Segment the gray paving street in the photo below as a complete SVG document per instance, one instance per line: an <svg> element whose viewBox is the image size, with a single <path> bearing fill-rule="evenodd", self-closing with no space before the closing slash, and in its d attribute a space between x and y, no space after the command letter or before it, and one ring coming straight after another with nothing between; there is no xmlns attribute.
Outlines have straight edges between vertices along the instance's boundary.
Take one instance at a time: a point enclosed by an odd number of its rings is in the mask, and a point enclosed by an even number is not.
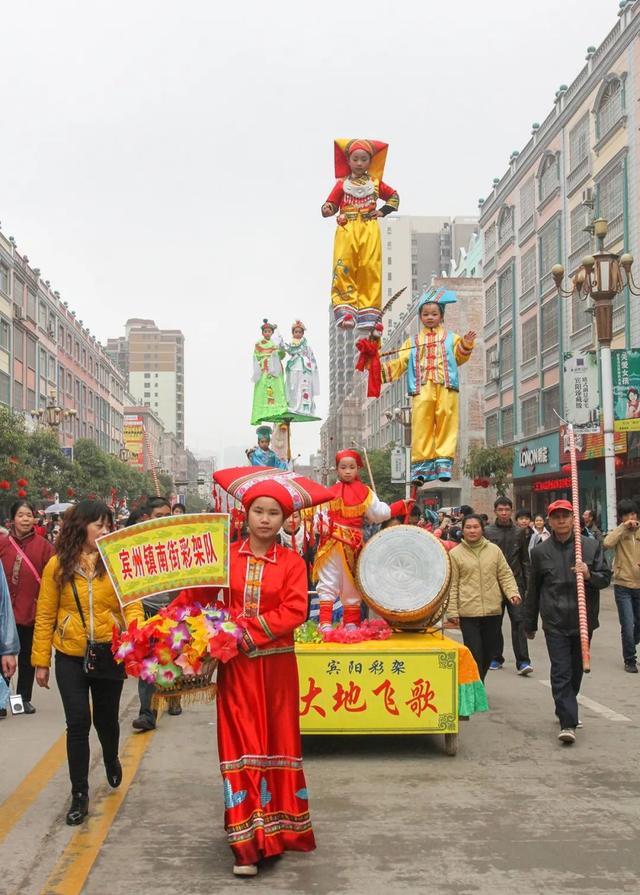
<svg viewBox="0 0 640 895"><path fill-rule="evenodd" d="M533 642L534 676L521 680L508 665L488 677L491 711L463 725L458 756L446 757L441 738L316 738L305 741L306 767L318 850L310 855L288 855L264 868L256 881L234 880L222 825L222 792L216 764L214 708L200 705L175 718L164 716L152 741L129 740L122 752L147 745L119 811L112 817L113 794L107 793L101 766L94 767L91 829L80 841L63 821L68 787L63 763L24 814L6 833L3 848L2 895L81 892L85 895L159 895L237 891L243 885L274 895L282 893L407 893L417 891L471 895L506 893L613 893L638 892L640 797L637 763L640 746L639 700L640 676L625 674L620 661L617 618L610 591L603 596L602 627L594 638L593 672L584 683L583 727L573 748L558 745L543 641ZM0 729L0 762L4 770L0 782L4 809L16 807L11 795L63 731L57 694L38 695L38 715L4 720ZM128 683L123 714L123 742L128 735L136 704L134 684ZM81 863L102 834L104 838L92 867Z"/></svg>

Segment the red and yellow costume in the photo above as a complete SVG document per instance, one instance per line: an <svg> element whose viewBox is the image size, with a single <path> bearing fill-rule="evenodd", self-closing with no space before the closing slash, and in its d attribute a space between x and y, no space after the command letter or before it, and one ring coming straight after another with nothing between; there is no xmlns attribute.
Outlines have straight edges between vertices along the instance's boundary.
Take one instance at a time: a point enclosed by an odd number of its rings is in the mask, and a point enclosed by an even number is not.
<svg viewBox="0 0 640 895"><path fill-rule="evenodd" d="M245 630L242 653L218 668L217 720L219 757L224 789L226 833L238 865L257 864L259 860L288 850L311 851L316 847L309 814L308 795L303 771L299 719L299 691L293 632L306 619L308 606L306 565L297 553L275 543L264 556L254 556L247 539L230 547L230 586L222 592L224 604ZM255 467L217 471L215 481L241 500L246 510L257 497L274 497L286 514L327 499L327 490L288 471ZM183 592L182 599L202 600L197 589Z"/></svg>
<svg viewBox="0 0 640 895"><path fill-rule="evenodd" d="M342 601L344 624L358 624L360 620L360 606L362 597L354 579L358 557L364 543L363 534L364 522L378 523L407 512L407 502L402 500L389 505L380 500L374 492L357 478L349 483L338 481L330 490L332 498L327 508L327 524L320 522L320 542L314 565L313 574L320 603L320 625L331 625L333 607L337 597ZM363 461L357 451L346 450L336 454L336 467L342 458L347 457L355 460L360 469Z"/></svg>
<svg viewBox="0 0 640 895"><path fill-rule="evenodd" d="M379 198L385 203L381 210L384 215L399 208L398 192L382 181L388 145L384 143L364 140L335 140L335 172L338 179L325 204L330 206L331 214L338 213L333 255L332 302L336 323L346 328L371 328L381 321L382 313L381 269L382 265L380 230L377 219L370 214L376 211ZM348 162L349 155L357 149L365 150L372 158L366 175L355 177L351 174Z"/></svg>

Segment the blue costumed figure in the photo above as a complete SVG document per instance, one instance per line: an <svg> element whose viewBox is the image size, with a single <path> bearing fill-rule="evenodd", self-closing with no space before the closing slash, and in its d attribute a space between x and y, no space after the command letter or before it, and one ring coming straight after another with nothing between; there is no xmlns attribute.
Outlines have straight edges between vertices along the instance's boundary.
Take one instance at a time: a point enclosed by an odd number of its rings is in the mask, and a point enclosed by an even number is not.
<svg viewBox="0 0 640 895"><path fill-rule="evenodd" d="M265 425L257 427L256 434L258 441L258 446L247 450L247 456L252 466L267 466L282 469L288 469L287 462L279 458L270 446L272 431L270 427Z"/></svg>

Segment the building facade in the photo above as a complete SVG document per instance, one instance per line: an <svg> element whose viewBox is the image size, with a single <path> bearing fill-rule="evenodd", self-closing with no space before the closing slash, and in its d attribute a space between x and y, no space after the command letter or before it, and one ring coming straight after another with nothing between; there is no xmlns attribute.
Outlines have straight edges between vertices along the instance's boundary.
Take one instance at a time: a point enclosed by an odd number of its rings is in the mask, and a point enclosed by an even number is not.
<svg viewBox="0 0 640 895"><path fill-rule="evenodd" d="M75 410L77 415L63 419L58 430L61 446L70 448L77 438L88 438L109 453L118 454L123 445L123 416L125 396L125 377L86 326L51 287L49 282L42 279L38 268L31 265L27 256L18 252L15 240L0 233L0 402L23 415L28 423L32 423L32 412L45 409L48 403L54 402L65 410Z"/></svg>
<svg viewBox="0 0 640 895"><path fill-rule="evenodd" d="M140 403L149 406L162 420L166 431L174 433L180 446L184 448L184 336L180 330L160 330L152 320L132 318L125 324L125 336L107 339L107 350L113 360L128 377L128 388Z"/></svg>
<svg viewBox="0 0 640 895"><path fill-rule="evenodd" d="M638 224L640 157L638 150L638 102L640 98L640 1L620 3L618 22L598 48L589 47L584 67L570 85L560 85L552 109L541 124L534 123L529 141L520 152L513 151L506 174L494 180L491 194L480 203L485 303L485 435L487 443L515 446L514 473L517 500L529 506L531 495L539 492L538 509L568 492L564 484L534 493L547 482L562 482L557 462L517 467L519 456L533 443L545 443L550 457L558 453L548 440L559 440L559 418L565 405L563 362L566 354L595 348L595 328L588 301L558 297L551 273L553 265L561 261L570 277L580 265L582 257L595 249L590 233L585 229L594 214L609 220L605 249L619 252L626 248L638 258L639 240ZM626 290L614 300L614 348L640 345L640 308ZM590 486L587 467L581 467L581 482L600 513L604 508L604 489ZM603 462L596 457L591 472L595 478Z"/></svg>

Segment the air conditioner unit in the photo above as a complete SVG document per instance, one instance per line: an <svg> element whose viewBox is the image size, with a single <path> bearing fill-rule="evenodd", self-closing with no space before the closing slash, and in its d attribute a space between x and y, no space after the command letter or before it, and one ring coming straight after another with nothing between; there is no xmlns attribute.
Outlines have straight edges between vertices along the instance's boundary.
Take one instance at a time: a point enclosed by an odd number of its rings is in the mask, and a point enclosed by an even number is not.
<svg viewBox="0 0 640 895"><path fill-rule="evenodd" d="M582 204L591 206L593 203L593 191L591 187L588 187L583 190L582 195Z"/></svg>
<svg viewBox="0 0 640 895"><path fill-rule="evenodd" d="M24 317L24 313L22 307L15 305L14 306L14 317L17 319L23 319Z"/></svg>

